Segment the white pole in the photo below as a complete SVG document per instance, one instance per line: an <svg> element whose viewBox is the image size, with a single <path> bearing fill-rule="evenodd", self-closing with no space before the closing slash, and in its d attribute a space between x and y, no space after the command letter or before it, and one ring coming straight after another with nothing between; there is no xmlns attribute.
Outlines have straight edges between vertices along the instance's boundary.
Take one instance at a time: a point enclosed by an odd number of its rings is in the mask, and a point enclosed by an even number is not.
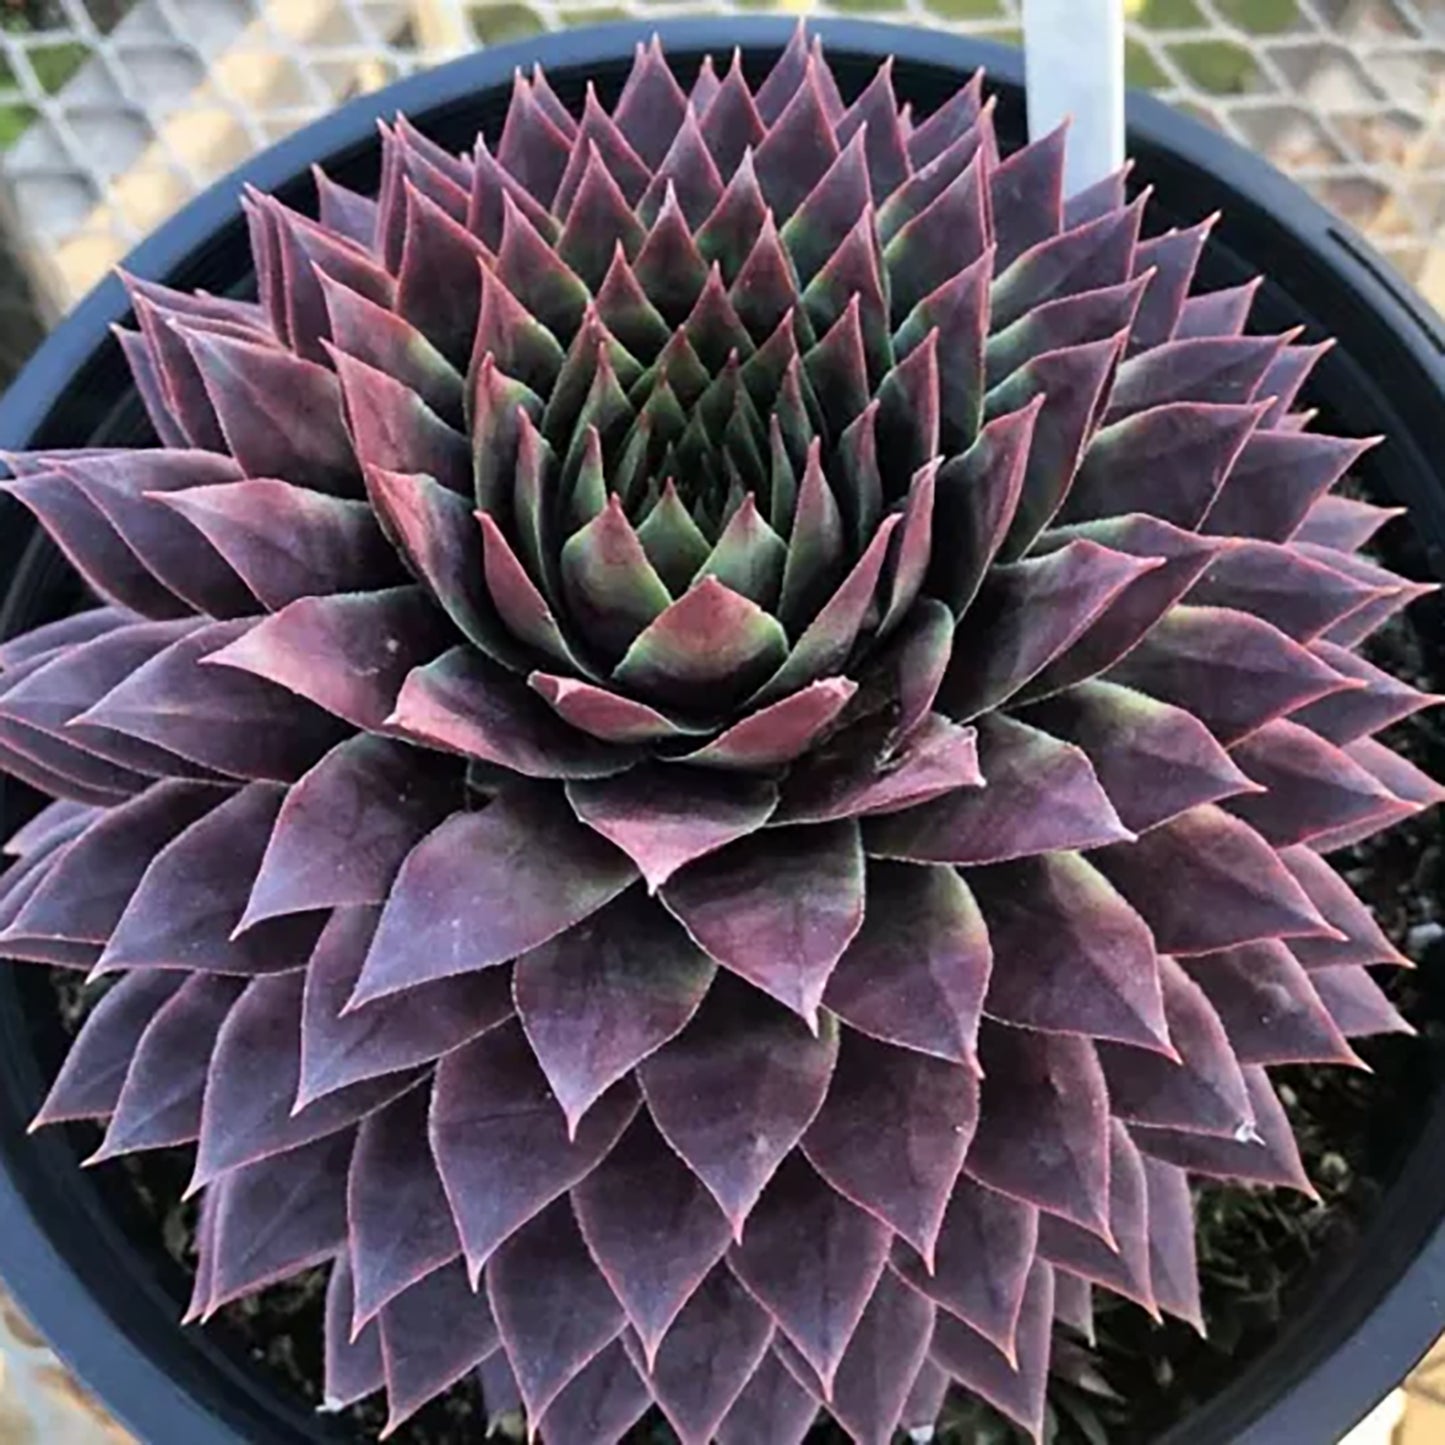
<svg viewBox="0 0 1445 1445"><path fill-rule="evenodd" d="M1065 176L1065 195L1071 195L1118 169L1124 160L1124 0L1023 0L1028 131L1036 139L1054 129L1065 117L1070 119Z"/></svg>

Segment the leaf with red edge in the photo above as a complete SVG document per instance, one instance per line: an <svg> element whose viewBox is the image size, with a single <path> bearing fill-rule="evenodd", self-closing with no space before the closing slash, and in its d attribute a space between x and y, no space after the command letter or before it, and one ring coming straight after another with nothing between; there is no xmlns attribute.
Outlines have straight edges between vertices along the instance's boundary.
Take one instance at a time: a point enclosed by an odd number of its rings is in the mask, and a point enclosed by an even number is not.
<svg viewBox="0 0 1445 1445"><path fill-rule="evenodd" d="M616 1445L651 1405L651 1391L631 1361L622 1340L615 1340L590 1360L555 1397L538 1423L549 1445ZM489 1407L490 1422L487 1433L497 1433L497 1412Z"/></svg>
<svg viewBox="0 0 1445 1445"><path fill-rule="evenodd" d="M101 813L58 858L4 930L18 937L37 936L105 944L154 856L186 828L227 797L220 789L181 781L161 781L138 796Z"/></svg>
<svg viewBox="0 0 1445 1445"><path fill-rule="evenodd" d="M606 1090L679 1033L698 1010L712 982L716 967L658 905L634 889L572 930L522 956L515 965L512 988L520 1018L533 1051L566 1117L569 1133Z"/></svg>
<svg viewBox="0 0 1445 1445"><path fill-rule="evenodd" d="M303 978L298 971L253 979L230 1011L217 1036L205 1090L195 1167L189 1194L234 1170L343 1131L415 1084L415 1073L364 1081L295 1112L294 1107L300 1075L300 1044Z"/></svg>
<svg viewBox="0 0 1445 1445"><path fill-rule="evenodd" d="M1089 443L1060 515L1063 521L1075 522L1142 511L1183 528L1197 528L1213 505L1243 447L1259 422L1260 408L1253 405L1219 405L1179 400L1134 413L1099 430Z"/></svg>
<svg viewBox="0 0 1445 1445"><path fill-rule="evenodd" d="M1108 679L1194 713L1226 747L1279 716L1350 685L1346 679L1269 623L1231 609L1183 605L1172 608L1134 649L1111 669Z"/></svg>
<svg viewBox="0 0 1445 1445"><path fill-rule="evenodd" d="M1039 1211L1032 1205L986 1187L964 1174L958 1179L944 1215L932 1272L914 1252L895 1245L891 1265L909 1284L968 1325L1010 1358L1014 1355L1016 1329L1039 1232Z"/></svg>
<svg viewBox="0 0 1445 1445"><path fill-rule="evenodd" d="M1244 1139L1138 1125L1129 1126L1132 1139L1145 1154L1188 1171L1235 1185L1251 1183L1292 1188L1317 1201L1318 1196L1307 1178L1287 1115L1262 1066L1247 1065L1242 1068L1253 1116L1253 1133Z"/></svg>
<svg viewBox="0 0 1445 1445"><path fill-rule="evenodd" d="M575 818L562 796L518 786L503 792L480 811L454 813L412 848L396 878L350 1006L354 1006L439 978L502 964L577 925L632 884L638 875L631 861Z"/></svg>
<svg viewBox="0 0 1445 1445"><path fill-rule="evenodd" d="M995 962L983 1008L989 1016L1019 1027L1125 1042L1147 1050L1170 1052L1153 937L1142 919L1086 859L1073 852L1049 852L969 873L970 883L984 916Z"/></svg>
<svg viewBox="0 0 1445 1445"><path fill-rule="evenodd" d="M277 348L190 329L183 333L217 415L228 448L248 478L284 478L319 491L345 496L360 493L360 469L342 418L342 389L333 371Z"/></svg>
<svg viewBox="0 0 1445 1445"><path fill-rule="evenodd" d="M1093 679L1032 705L1021 713L1022 720L1081 747L1125 828L1140 834L1198 805L1252 790L1255 786L1208 731L1191 713L1116 684Z"/></svg>
<svg viewBox="0 0 1445 1445"><path fill-rule="evenodd" d="M1353 552L1364 546L1383 525L1406 511L1399 507L1382 507L1351 497L1327 493L1311 506L1304 520L1292 535L1293 541Z"/></svg>
<svg viewBox="0 0 1445 1445"><path fill-rule="evenodd" d="M359 1081L426 1064L511 1017L514 1007L505 977L493 970L441 978L352 1010L346 1008L373 937L380 909L373 907L342 907L332 911L307 965L301 1028L301 1065L297 1108Z"/></svg>
<svg viewBox="0 0 1445 1445"><path fill-rule="evenodd" d="M641 1340L645 1363L655 1366L658 1349L680 1312L727 1249L732 1236L727 1220L700 1181L666 1144L646 1114L639 1114L612 1152L572 1192L572 1205L587 1246Z"/></svg>
<svg viewBox="0 0 1445 1445"><path fill-rule="evenodd" d="M1355 653L1320 639L1310 649L1336 672L1364 686L1337 692L1293 712L1291 720L1307 727L1329 741L1342 746L1377 732L1425 708L1436 706L1442 701L1441 695L1421 692Z"/></svg>
<svg viewBox="0 0 1445 1445"><path fill-rule="evenodd" d="M429 1095L417 1088L368 1116L360 1125L348 1172L346 1202L355 1299L349 1325L353 1338L392 1300L434 1271L459 1258L461 1250L457 1230L428 1145L426 1129Z"/></svg>
<svg viewBox="0 0 1445 1445"><path fill-rule="evenodd" d="M867 864L866 891L868 906L863 925L830 977L824 996L825 1006L855 1030L880 1040L975 1069L979 1018L993 960L984 920L968 887L951 867L922 867L872 860Z"/></svg>
<svg viewBox="0 0 1445 1445"><path fill-rule="evenodd" d="M174 618L187 612L185 604L155 579L77 483L57 470L37 473L0 483L0 493L13 497L30 511L90 587L101 599L154 619Z"/></svg>
<svg viewBox="0 0 1445 1445"><path fill-rule="evenodd" d="M825 735L855 695L858 685L848 678L836 677L815 681L792 694L749 715L706 744L677 756L676 761L697 766L738 771L779 767L803 755Z"/></svg>
<svg viewBox="0 0 1445 1445"><path fill-rule="evenodd" d="M1197 1265L1193 1201L1186 1172L1148 1154L1140 1154L1145 1176L1149 1275L1159 1309L1192 1325L1202 1337L1205 1333Z"/></svg>
<svg viewBox="0 0 1445 1445"><path fill-rule="evenodd" d="M1139 1305L1158 1320L1158 1310L1151 1281L1146 1178L1141 1157L1123 1124L1116 1118L1110 1122L1109 1225L1113 1248L1096 1235L1049 1214L1039 1221L1038 1254L1051 1264L1097 1284Z"/></svg>
<svg viewBox="0 0 1445 1445"><path fill-rule="evenodd" d="M398 583L402 576L369 507L363 502L331 496L282 481L254 479L168 491L159 499L193 526L268 610L275 611L302 597L363 590Z"/></svg>
<svg viewBox="0 0 1445 1445"><path fill-rule="evenodd" d="M65 1060L30 1128L34 1129L44 1125L80 1119L104 1118L113 1113L137 1044L150 1022L186 980L177 974L149 971L125 976L95 1003L66 1055Z"/></svg>
<svg viewBox="0 0 1445 1445"><path fill-rule="evenodd" d="M1291 536L1313 506L1378 439L1345 439L1304 432L1275 431L1257 431L1246 444L1230 470L1228 479L1201 527L1206 532L1221 535L1245 536L1283 542Z"/></svg>
<svg viewBox="0 0 1445 1445"><path fill-rule="evenodd" d="M217 1034L244 985L241 980L198 974L189 977L155 1014L137 1042L102 1145L88 1162L93 1163L129 1152L191 1143L199 1136L203 1091Z"/></svg>
<svg viewBox="0 0 1445 1445"><path fill-rule="evenodd" d="M420 586L404 586L369 592L306 597L293 602L203 659L204 664L238 669L284 687L360 728L375 731L387 721L407 672L438 654L449 634L443 617Z"/></svg>
<svg viewBox="0 0 1445 1445"><path fill-rule="evenodd" d="M74 721L78 728L96 725L127 734L233 777L291 782L307 770L341 736L341 723L307 701L269 681L232 669L202 666L203 659L242 636L253 624L248 621L213 623L191 632L142 665Z"/></svg>
<svg viewBox="0 0 1445 1445"><path fill-rule="evenodd" d="M1236 1056L1242 1063L1270 1065L1299 1063L1360 1064L1322 1004L1310 976L1282 942L1267 940L1186 961L1186 970L1203 991L1222 1021Z"/></svg>
<svg viewBox="0 0 1445 1445"><path fill-rule="evenodd" d="M486 1287L497 1327L531 1420L539 1418L564 1387L624 1329L627 1318L589 1254L568 1202L560 1198L532 1218L500 1245L486 1267Z"/></svg>
<svg viewBox="0 0 1445 1445"><path fill-rule="evenodd" d="M1190 809L1129 843L1118 844L1093 854L1092 861L1148 922L1160 951L1179 954L1206 953L1270 937L1329 937L1333 930L1258 833L1212 804Z"/></svg>
<svg viewBox="0 0 1445 1445"><path fill-rule="evenodd" d="M1290 941L1290 951L1310 970L1343 965L1382 964L1408 965L1408 961L1387 937L1377 920L1342 877L1314 851L1301 845L1280 850L1277 856L1340 938L1297 938Z"/></svg>
<svg viewBox="0 0 1445 1445"><path fill-rule="evenodd" d="M1047 555L993 568L985 578L973 606L961 620L952 663L940 692L943 709L959 720L967 720L1000 705L1071 647L1129 585L1161 564L1156 559L1138 558L1080 538Z"/></svg>
<svg viewBox="0 0 1445 1445"><path fill-rule="evenodd" d="M101 969L186 969L246 976L303 968L325 917L313 912L267 921L237 939L230 936L237 925L284 794L276 786L256 782L233 794L178 834L153 857L116 924L101 959Z"/></svg>
<svg viewBox="0 0 1445 1445"><path fill-rule="evenodd" d="M706 1445L762 1360L774 1335L773 1323L724 1264L715 1267L683 1309L660 1349L648 1379L655 1399L684 1445ZM640 1348L630 1334L624 1340L635 1365L643 1366Z"/></svg>
<svg viewBox="0 0 1445 1445"><path fill-rule="evenodd" d="M817 1414L817 1402L811 1392L800 1385L774 1352L765 1354L751 1377L715 1432L720 1445L756 1445L757 1441L765 1439L772 1445L801 1445Z"/></svg>
<svg viewBox="0 0 1445 1445"><path fill-rule="evenodd" d="M984 1073L979 1125L966 1161L966 1170L976 1181L1106 1236L1108 1164L1108 1095L1093 1042L1079 1037L1017 1030L986 1021L980 1032L979 1058Z"/></svg>
<svg viewBox="0 0 1445 1445"><path fill-rule="evenodd" d="M425 1404L451 1387L498 1348L498 1328L486 1295L470 1288L464 1269L456 1263L431 1273L393 1300L380 1312L379 1323L388 1399L388 1419L381 1438L385 1438Z"/></svg>
<svg viewBox="0 0 1445 1445"><path fill-rule="evenodd" d="M352 1284L348 1259L343 1251L333 1263L326 1291L324 1321L323 1408L334 1411L352 1404L383 1387L385 1376L379 1327L372 1323L352 1339Z"/></svg>
<svg viewBox="0 0 1445 1445"><path fill-rule="evenodd" d="M1310 978L1322 1003L1342 1033L1349 1037L1364 1037L1394 1033L1414 1035L1417 1031L1398 1011L1364 967L1349 965L1316 971Z"/></svg>
<svg viewBox="0 0 1445 1445"><path fill-rule="evenodd" d="M1244 405L1255 398L1261 382L1284 343L1284 337L1235 336L1190 338L1166 342L1132 356L1122 364L1108 401L1108 422L1169 402L1190 402L1223 405Z"/></svg>
<svg viewBox="0 0 1445 1445"><path fill-rule="evenodd" d="M474 1281L501 1242L588 1174L610 1152L638 1109L637 1089L624 1080L590 1110L570 1139L562 1114L519 1024L509 1023L490 1030L444 1057L437 1067L429 1121L430 1141Z"/></svg>
<svg viewBox="0 0 1445 1445"><path fill-rule="evenodd" d="M812 1165L838 1191L888 1225L900 1237L909 1241L930 1265L943 1215L977 1122L979 1093L976 1065L953 1063L844 1029L828 1097L802 1140L801 1149Z"/></svg>
<svg viewBox="0 0 1445 1445"><path fill-rule="evenodd" d="M1116 1117L1135 1123L1230 1137L1247 1134L1253 1122L1241 1065L1223 1023L1204 992L1175 960L1164 955L1159 961L1168 1031L1175 1050L1172 1058L1119 1043L1099 1041L1098 1054L1108 1085L1111 1109Z"/></svg>
<svg viewBox="0 0 1445 1445"><path fill-rule="evenodd" d="M469 647L453 647L428 664L413 667L401 687L387 725L412 738L464 754L529 777L605 778L624 771L638 758L635 750L600 743L564 725L540 697L515 675Z"/></svg>
<svg viewBox="0 0 1445 1445"><path fill-rule="evenodd" d="M863 920L863 856L856 823L841 821L809 828L801 848L797 829L782 827L757 833L693 863L673 876L661 891L662 901L703 949L726 968L776 998L817 1032L819 1004L829 976Z"/></svg>
<svg viewBox="0 0 1445 1445"><path fill-rule="evenodd" d="M271 917L330 906L383 903L398 869L411 848L444 818L461 796L461 769L450 761L429 757L390 739L363 734L339 744L287 791L251 889L239 930Z"/></svg>
<svg viewBox="0 0 1445 1445"><path fill-rule="evenodd" d="M761 1192L807 1128L823 1103L838 1053L838 1028L828 1014L819 1038L811 1038L795 1018L754 989L721 974L688 1029L642 1063L637 1072L650 1113L666 1139L719 1201L738 1239Z"/></svg>
<svg viewBox="0 0 1445 1445"><path fill-rule="evenodd" d="M346 1232L345 1177L354 1141L351 1133L340 1133L303 1144L279 1156L267 1157L234 1169L211 1186L216 1192L213 1249L215 1258L205 1318L224 1305L335 1256L344 1244Z"/></svg>
<svg viewBox="0 0 1445 1445"><path fill-rule="evenodd" d="M1036 1441L1042 1442L1046 1405L1045 1396L1051 1345L1054 1292L1053 1269L1040 1259L1029 1274L1017 1331L1017 1365L979 1334L947 1314L939 1315L930 1351L931 1357L961 1384L993 1405Z"/></svg>
<svg viewBox="0 0 1445 1445"><path fill-rule="evenodd" d="M769 117L764 105L768 98L766 87L758 92L759 112L768 122L768 129L755 149L754 158L758 180L769 205L778 217L788 219L829 169L840 150L829 120L813 61L807 61L799 84L788 89L789 98L774 119Z"/></svg>
<svg viewBox="0 0 1445 1445"><path fill-rule="evenodd" d="M1279 718L1258 729L1231 749L1235 762L1266 791L1234 797L1225 806L1247 822L1275 847L1289 846L1394 815L1397 799L1383 784L1340 749L1299 724Z"/></svg>

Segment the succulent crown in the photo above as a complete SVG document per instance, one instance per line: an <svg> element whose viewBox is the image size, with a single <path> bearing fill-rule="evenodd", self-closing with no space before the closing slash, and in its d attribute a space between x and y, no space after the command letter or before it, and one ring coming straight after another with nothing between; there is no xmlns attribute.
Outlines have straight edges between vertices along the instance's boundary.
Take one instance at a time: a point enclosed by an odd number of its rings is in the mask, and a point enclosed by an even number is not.
<svg viewBox="0 0 1445 1445"><path fill-rule="evenodd" d="M160 445L19 455L9 485L85 576L99 605L0 645L0 765L56 799L14 836L0 903L0 949L107 979L39 1118L103 1120L101 1157L190 1143L201 1201L194 1317L314 1264L329 1264L326 1397L341 1406L386 1387L393 1425L478 1367L490 1410L522 1406L548 1445L617 1440L655 1402L685 1442L799 1441L822 1407L859 1443L932 1422L952 1381L1039 1433L1054 1323L1087 1320L1093 1286L1200 1325L1189 1176L1309 1188L1267 1067L1355 1060L1345 1037L1407 1028L1365 968L1400 958L1324 855L1438 800L1439 789L1374 735L1432 700L1362 659L1358 645L1420 591L1360 554L1388 511L1331 492L1365 444L1312 433L1295 400L1323 346L1244 332L1254 287L1190 294L1211 222L1147 237L1122 174L1065 198L1062 132L1001 156L979 76L926 118L898 106L888 63L850 100L801 28L761 85L706 61L686 91L654 41L609 112L591 89L574 114L538 72L517 78L503 133L457 157L400 119L383 129L380 191L364 197L317 173L317 220L256 192L246 198L259 301L191 295L130 279L138 329L119 334Z"/></svg>

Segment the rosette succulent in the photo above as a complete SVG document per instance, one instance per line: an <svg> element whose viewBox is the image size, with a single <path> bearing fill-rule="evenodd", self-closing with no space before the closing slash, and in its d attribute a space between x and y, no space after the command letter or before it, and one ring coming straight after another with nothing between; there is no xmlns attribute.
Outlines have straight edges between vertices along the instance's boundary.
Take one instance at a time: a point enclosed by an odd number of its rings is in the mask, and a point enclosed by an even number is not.
<svg viewBox="0 0 1445 1445"><path fill-rule="evenodd" d="M825 1411L858 1443L933 1422L953 1381L1038 1433L1055 1321L1087 1322L1094 1286L1199 1325L1190 1177L1309 1188L1268 1067L1356 1061L1346 1037L1407 1028L1366 969L1402 960L1325 856L1437 800L1439 789L1374 735L1431 700L1360 657L1360 642L1421 590L1360 555L1388 511L1331 491L1367 443L1315 434L1294 401L1322 346L1245 331L1254 286L1190 294L1210 222L1147 237L1122 175L1064 197L1062 132L1002 156L978 77L927 117L899 107L887 63L850 99L801 29L756 89L739 61L678 76L655 43L642 48L618 101L565 104L540 71L517 77L504 129L456 156L400 120L383 127L375 197L316 176L317 217L248 194L257 302L129 282L138 329L119 332L158 445L16 455L9 484L86 580L97 602L0 648L0 765L54 799L10 840L0 919L6 955L91 972L104 984L38 1117L105 1123L97 1157L193 1144L200 1208L193 1318L311 1266L328 1265L325 1394L338 1407L385 1388L393 1425L478 1368L489 1410L521 1408L547 1445L616 1441L655 1403L684 1442L787 1445Z"/></svg>

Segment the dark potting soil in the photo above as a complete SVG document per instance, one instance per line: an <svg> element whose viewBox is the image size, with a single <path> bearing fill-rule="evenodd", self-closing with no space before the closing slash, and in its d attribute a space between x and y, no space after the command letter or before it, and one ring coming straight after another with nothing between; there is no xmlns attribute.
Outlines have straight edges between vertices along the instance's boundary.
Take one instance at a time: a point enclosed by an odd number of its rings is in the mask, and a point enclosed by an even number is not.
<svg viewBox="0 0 1445 1445"><path fill-rule="evenodd" d="M1421 1036L1358 1041L1358 1051L1373 1071L1303 1067L1273 1070L1321 1202L1288 1192L1205 1185L1197 1191L1199 1257L1207 1337L1173 1320L1158 1327L1139 1309L1096 1289L1094 1343L1060 1331L1050 1389L1049 1445L1143 1445L1215 1393L1268 1346L1323 1279L1348 1260L1414 1138L1399 1122L1414 1119L1445 1077L1445 839L1437 814L1427 813L1332 859L1399 947L1421 965L1417 971L1380 970L1376 976ZM316 1270L224 1310L207 1328L221 1331L283 1390L316 1406L321 1400L324 1271ZM103 1165L118 1189L117 1205L148 1242L159 1234L168 1253L188 1271L193 1265L195 1206L179 1202L191 1169L189 1150L172 1150ZM1445 691L1445 602L1432 595L1384 628L1366 647L1373 661L1425 690ZM424 1409L391 1437L401 1445L476 1445L488 1428L480 1391L470 1379ZM987 1406L962 1398L950 1401L936 1437L942 1445L1020 1445L1024 1437ZM1386 740L1436 778L1445 778L1445 708L1398 724ZM1395 572L1429 580L1426 557L1406 518L1388 524L1373 551ZM385 1423L385 1407L374 1398L340 1416L358 1441L374 1441ZM66 1032L72 1032L89 1004L72 974L53 973ZM666 1445L676 1439L654 1411L629 1435L629 1445ZM844 1435L827 1422L813 1430L808 1445L836 1445ZM496 1433L521 1439L520 1420L505 1419ZM83 1153L92 1130L76 1128Z"/></svg>

